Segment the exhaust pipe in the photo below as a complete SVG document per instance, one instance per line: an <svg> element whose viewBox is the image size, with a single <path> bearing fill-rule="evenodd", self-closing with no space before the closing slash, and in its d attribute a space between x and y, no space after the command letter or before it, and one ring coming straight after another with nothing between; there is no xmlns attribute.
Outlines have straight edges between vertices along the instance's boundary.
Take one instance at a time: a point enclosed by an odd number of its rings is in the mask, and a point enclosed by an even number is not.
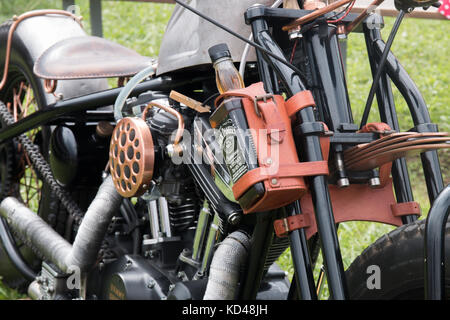
<svg viewBox="0 0 450 320"><path fill-rule="evenodd" d="M204 296L204 300L230 300L235 299L236 291L239 279L240 271L247 259L249 248L250 250L250 237L245 233L241 231L235 231L228 236L221 243L214 254L209 273L209 278Z"/></svg>
<svg viewBox="0 0 450 320"><path fill-rule="evenodd" d="M88 208L80 226L73 245L68 242L54 230L40 217L15 198L11 197L5 198L0 205L0 213L7 221L10 227L16 232L31 246L35 248L44 258L53 263L64 272L69 273L73 271L73 267L78 267L81 272L87 272L94 266L102 242L113 215L119 208L122 198L116 189L110 176L108 176L101 185L96 196Z"/></svg>

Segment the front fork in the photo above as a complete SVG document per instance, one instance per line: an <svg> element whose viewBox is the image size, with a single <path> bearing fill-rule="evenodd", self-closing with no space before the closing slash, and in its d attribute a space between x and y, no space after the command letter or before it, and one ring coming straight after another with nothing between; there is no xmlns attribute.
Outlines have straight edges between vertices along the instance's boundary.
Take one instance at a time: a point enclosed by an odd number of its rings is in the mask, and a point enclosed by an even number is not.
<svg viewBox="0 0 450 320"><path fill-rule="evenodd" d="M315 211L318 232L321 242L321 246L331 298L342 300L348 298L348 293L342 259L328 187L327 177L323 175L310 177L309 184ZM322 161L323 157L319 140L320 135L324 133L324 128L322 124L316 121L313 106L305 108L298 112L297 116L300 126L302 145L300 158L307 162ZM295 269L296 279L301 280L306 271L307 281L297 281L303 299L311 299L316 298L311 278L312 271L307 250L306 238L295 232L290 238L292 247L303 250L292 250ZM258 53L259 70L267 71L267 65L271 68L287 90L289 97L306 89L300 77L290 68L276 60ZM263 47L280 57L284 57L283 52L271 36L266 21L262 18L255 18L251 23L254 39ZM277 83L271 78L266 81L267 72L262 72L261 76L264 83ZM271 88L266 87L266 91L274 93Z"/></svg>

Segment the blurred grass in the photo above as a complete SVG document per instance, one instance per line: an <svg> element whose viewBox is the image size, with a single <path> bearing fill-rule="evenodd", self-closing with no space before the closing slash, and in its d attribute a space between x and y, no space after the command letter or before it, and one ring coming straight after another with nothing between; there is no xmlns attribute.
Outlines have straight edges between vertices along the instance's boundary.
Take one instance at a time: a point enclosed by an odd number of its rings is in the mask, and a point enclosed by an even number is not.
<svg viewBox="0 0 450 320"><path fill-rule="evenodd" d="M428 106L433 122L439 124L441 131L450 131L450 96L449 92L450 76L450 60L447 55L450 50L450 23L446 21L415 19L405 19L394 42L392 50L416 83ZM104 37L132 48L143 55L154 57L158 56L159 46L167 23L174 5L111 1L102 1L102 8ZM348 41L347 80L355 121L359 121L372 80L370 68L367 59L363 34L350 34ZM393 229L393 227L374 223L358 222L342 223L338 231L345 269L360 254L362 250L383 234ZM9 19L14 14L19 14L29 10L48 8L62 8L62 1L50 0L0 0L0 22ZM422 206L423 218L429 209L427 194L420 163L416 158L408 161L413 190L415 198ZM402 131L406 131L413 126L407 107L398 91L394 89L394 98ZM79 0L75 2L80 8L80 12L83 17L86 31L90 32L89 0ZM450 158L448 152L444 153L440 151L440 157L446 185L450 182ZM280 265L292 276L293 272L289 249L279 259ZM17 293L0 285L0 299L13 299L18 297ZM385 40L393 24L394 18L385 18L385 28L381 31ZM374 103L369 121L378 121L378 112ZM315 272L316 276L321 262L319 258ZM325 284L323 297L327 297L327 289Z"/></svg>

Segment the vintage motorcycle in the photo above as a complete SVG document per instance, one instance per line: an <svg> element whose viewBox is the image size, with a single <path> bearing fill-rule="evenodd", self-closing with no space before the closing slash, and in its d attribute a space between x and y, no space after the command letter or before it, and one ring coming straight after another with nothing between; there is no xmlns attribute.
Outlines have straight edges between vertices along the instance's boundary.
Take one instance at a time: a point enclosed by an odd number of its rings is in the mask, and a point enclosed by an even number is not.
<svg viewBox="0 0 450 320"><path fill-rule="evenodd" d="M0 90L0 238L0 273L6 285L26 291L32 299L198 299L318 299L313 269L321 249L331 299L411 299L442 298L450 285L443 268L450 255L444 255L444 237L450 230L446 225L450 189L444 187L437 151L449 147L449 136L432 123L420 92L389 49L403 17L414 8L435 5L435 0L395 0L399 14L386 44L381 37L382 19L372 10L383 1L377 0L359 16L350 12L355 0L341 0L328 5L319 1L230 0L218 2L195 0L187 2L177 1L161 45L158 62L117 44L85 33L79 17L62 10L31 11L0 25L1 60L4 66ZM350 106L339 40L351 32L363 32L374 80L360 126L355 124ZM399 227L367 248L344 272L337 232L338 223L354 220L376 221ZM413 199L405 156L420 153L431 206L427 222L417 220L421 207ZM409 132L400 132L390 81L399 89L409 108L415 126ZM291 282L275 262L289 246L295 273ZM377 265L382 271L381 286L374 291L367 287L368 267ZM366 123L374 96L378 103L380 123ZM108 90L107 78L118 78L118 86ZM229 61L238 63L240 74ZM445 251L450 251L448 236Z"/></svg>

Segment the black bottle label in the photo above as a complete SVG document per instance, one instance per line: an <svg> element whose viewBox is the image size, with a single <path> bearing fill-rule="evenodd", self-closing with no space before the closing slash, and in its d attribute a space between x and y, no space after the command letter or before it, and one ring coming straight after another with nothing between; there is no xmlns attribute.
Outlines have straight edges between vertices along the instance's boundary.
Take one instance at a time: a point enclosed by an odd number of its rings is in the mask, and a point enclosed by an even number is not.
<svg viewBox="0 0 450 320"><path fill-rule="evenodd" d="M245 173L249 171L249 168L243 156L245 152L239 145L238 134L238 129L228 115L220 124L217 129L218 131L218 142L221 148L223 156L223 160L228 168L233 184L237 182Z"/></svg>
<svg viewBox="0 0 450 320"><path fill-rule="evenodd" d="M242 105L242 101L239 97L235 99L229 99L223 102L210 117L210 122L213 123L216 130L217 141L222 151L222 161L227 168L233 184L235 184L243 175L259 166L256 149L251 131L248 126L247 120ZM238 200L239 204L245 209L257 201L265 192L264 184L259 182L249 188Z"/></svg>

